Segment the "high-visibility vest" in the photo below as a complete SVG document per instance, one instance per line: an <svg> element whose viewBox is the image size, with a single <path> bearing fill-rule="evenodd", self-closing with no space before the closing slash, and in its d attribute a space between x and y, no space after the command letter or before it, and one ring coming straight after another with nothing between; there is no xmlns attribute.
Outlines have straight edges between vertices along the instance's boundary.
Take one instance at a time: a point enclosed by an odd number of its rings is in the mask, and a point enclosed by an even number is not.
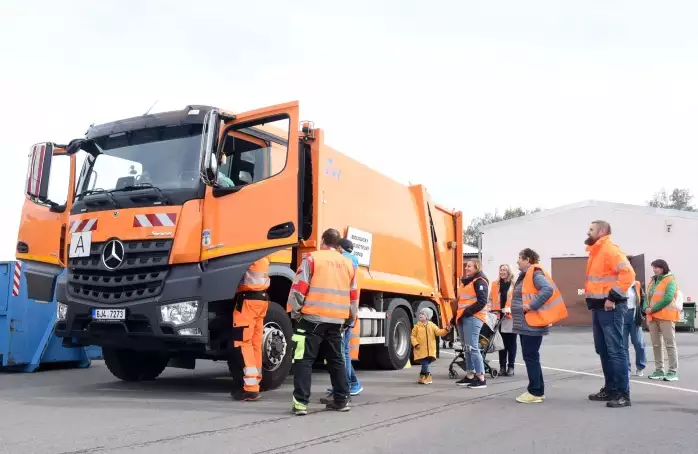
<svg viewBox="0 0 698 454"><path fill-rule="evenodd" d="M350 336L349 339L349 352L351 360L359 360L360 336L360 321L357 316L354 326L350 331L348 331L346 335Z"/></svg>
<svg viewBox="0 0 698 454"><path fill-rule="evenodd" d="M524 277L522 289L522 301L524 305L530 305L539 293L534 284L534 274L536 270L540 270L551 284L553 288L553 292L550 298L536 311L530 311L525 314L525 319L527 324L532 327L545 327L567 317L568 314L565 303L559 290L550 276L538 263L529 267Z"/></svg>
<svg viewBox="0 0 698 454"><path fill-rule="evenodd" d="M495 280L492 284L490 291L489 300L489 311L501 311L502 309L500 299L500 280ZM510 307L513 294L514 285L511 283L509 289L507 293L507 299L504 305L505 308ZM506 318L511 318L511 314L506 314Z"/></svg>
<svg viewBox="0 0 698 454"><path fill-rule="evenodd" d="M605 236L597 241L597 243L587 248L590 254L588 259L586 273L586 279L584 289L586 299L591 299L606 300L611 290L615 290L620 295L627 295L626 289L632 284L632 281L626 283L624 288L619 288L617 284L619 280L620 269L625 267L632 268L626 256L617 245L612 242L610 236Z"/></svg>
<svg viewBox="0 0 698 454"><path fill-rule="evenodd" d="M487 282L483 277L478 277L465 286L461 285L459 292L456 320L459 320L462 316L466 308L476 303L477 299L475 288L475 284L477 281L481 281L487 284ZM479 319L484 323L486 319L487 308L486 307L472 315Z"/></svg>
<svg viewBox="0 0 698 454"><path fill-rule="evenodd" d="M315 251L310 253L313 261L313 270L301 314L318 316L330 319L339 324L343 323L350 317L350 292L351 282L355 274L352 261L333 249Z"/></svg>
<svg viewBox="0 0 698 454"><path fill-rule="evenodd" d="M251 264L250 266L244 275L237 289L238 292L246 292L263 291L268 289L270 285L269 272L269 268L270 262L268 258L264 257Z"/></svg>
<svg viewBox="0 0 698 454"><path fill-rule="evenodd" d="M659 320L662 320L678 322L680 318L679 309L677 304L678 284L672 302L661 310L655 313L647 314L647 320L648 322L655 318ZM649 307L651 308L656 304L663 300L666 292L667 287L670 282L675 281L674 275L671 274L667 275L657 284L652 293L650 293L650 288L653 280L651 279L647 289L647 295L649 302Z"/></svg>

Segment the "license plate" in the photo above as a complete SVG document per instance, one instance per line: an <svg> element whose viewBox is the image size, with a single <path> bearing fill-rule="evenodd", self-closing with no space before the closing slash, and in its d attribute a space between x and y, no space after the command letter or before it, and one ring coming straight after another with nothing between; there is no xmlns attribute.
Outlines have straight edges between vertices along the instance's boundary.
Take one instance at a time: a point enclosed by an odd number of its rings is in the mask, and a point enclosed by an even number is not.
<svg viewBox="0 0 698 454"><path fill-rule="evenodd" d="M126 319L126 309L93 309L92 313L92 317L94 320L113 321L122 321Z"/></svg>

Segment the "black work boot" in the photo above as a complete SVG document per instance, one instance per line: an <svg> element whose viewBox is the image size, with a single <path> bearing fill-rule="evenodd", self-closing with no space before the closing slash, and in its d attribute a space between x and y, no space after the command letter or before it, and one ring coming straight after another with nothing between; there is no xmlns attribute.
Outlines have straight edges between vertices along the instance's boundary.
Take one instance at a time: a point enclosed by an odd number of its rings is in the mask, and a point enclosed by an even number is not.
<svg viewBox="0 0 698 454"><path fill-rule="evenodd" d="M588 395L589 400L596 401L604 401L608 402L612 400L613 396L604 389L606 388L601 388L600 392L593 394Z"/></svg>
<svg viewBox="0 0 698 454"><path fill-rule="evenodd" d="M612 408L620 408L627 407L631 406L631 402L629 394L623 393L617 393L615 397L606 404L607 407Z"/></svg>
<svg viewBox="0 0 698 454"><path fill-rule="evenodd" d="M350 409L348 402L340 403L336 401L333 401L326 404L326 409L335 411L344 412L349 411Z"/></svg>
<svg viewBox="0 0 698 454"><path fill-rule="evenodd" d="M261 399L261 393L257 392L253 392L247 391L241 389L231 392L231 397L238 401L255 401Z"/></svg>

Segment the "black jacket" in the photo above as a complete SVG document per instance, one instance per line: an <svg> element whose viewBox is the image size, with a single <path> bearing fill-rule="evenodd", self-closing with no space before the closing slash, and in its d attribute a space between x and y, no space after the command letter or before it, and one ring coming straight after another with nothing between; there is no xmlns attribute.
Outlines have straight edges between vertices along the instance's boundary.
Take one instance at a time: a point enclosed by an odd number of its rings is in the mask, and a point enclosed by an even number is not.
<svg viewBox="0 0 698 454"><path fill-rule="evenodd" d="M474 286L477 299L475 303L467 307L464 311L462 317L471 317L476 313L484 309L488 302L489 292L489 279L481 272L469 278L462 277L462 284L467 285L477 278L483 278L484 280L479 280Z"/></svg>

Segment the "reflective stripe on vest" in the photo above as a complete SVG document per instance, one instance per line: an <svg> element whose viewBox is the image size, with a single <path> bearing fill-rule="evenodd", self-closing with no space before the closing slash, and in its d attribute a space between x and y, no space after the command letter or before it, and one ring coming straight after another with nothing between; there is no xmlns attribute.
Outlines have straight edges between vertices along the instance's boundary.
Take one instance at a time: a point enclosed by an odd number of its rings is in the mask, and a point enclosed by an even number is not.
<svg viewBox="0 0 698 454"><path fill-rule="evenodd" d="M237 289L238 292L245 291L262 291L268 289L270 284L270 281L268 273L269 267L269 259L265 257L253 263L252 263L244 275Z"/></svg>
<svg viewBox="0 0 698 454"><path fill-rule="evenodd" d="M478 277L468 284L460 287L456 319L457 320L461 318L466 308L477 302L477 297L474 284L479 280L481 280L486 283L485 279L481 277ZM473 315L485 323L487 309L486 307Z"/></svg>
<svg viewBox="0 0 698 454"><path fill-rule="evenodd" d="M680 311L677 303L678 285L676 285L675 293L672 302L661 310L655 313L648 314L648 322L655 318L661 320L678 322L680 318ZM649 289L651 286L652 281L650 281L647 292L648 292L649 304L650 308L662 301L666 293L666 290L670 282L675 281L675 277L671 274L664 277L656 286L653 293L649 296Z"/></svg>
<svg viewBox="0 0 698 454"><path fill-rule="evenodd" d="M545 327L567 317L568 314L565 303L559 290L550 276L541 266L536 264L530 266L526 273L523 281L522 294L522 301L524 305L530 305L535 299L539 293L534 284L534 274L536 270L540 270L551 284L553 288L553 293L549 299L536 311L530 311L525 314L525 319L527 324L532 327Z"/></svg>
<svg viewBox="0 0 698 454"><path fill-rule="evenodd" d="M307 293L301 313L307 315L313 315L331 319L338 323L343 323L350 315L350 290L351 282L355 272L351 260L343 256L337 250L321 250L310 253L313 259L314 266Z"/></svg>

